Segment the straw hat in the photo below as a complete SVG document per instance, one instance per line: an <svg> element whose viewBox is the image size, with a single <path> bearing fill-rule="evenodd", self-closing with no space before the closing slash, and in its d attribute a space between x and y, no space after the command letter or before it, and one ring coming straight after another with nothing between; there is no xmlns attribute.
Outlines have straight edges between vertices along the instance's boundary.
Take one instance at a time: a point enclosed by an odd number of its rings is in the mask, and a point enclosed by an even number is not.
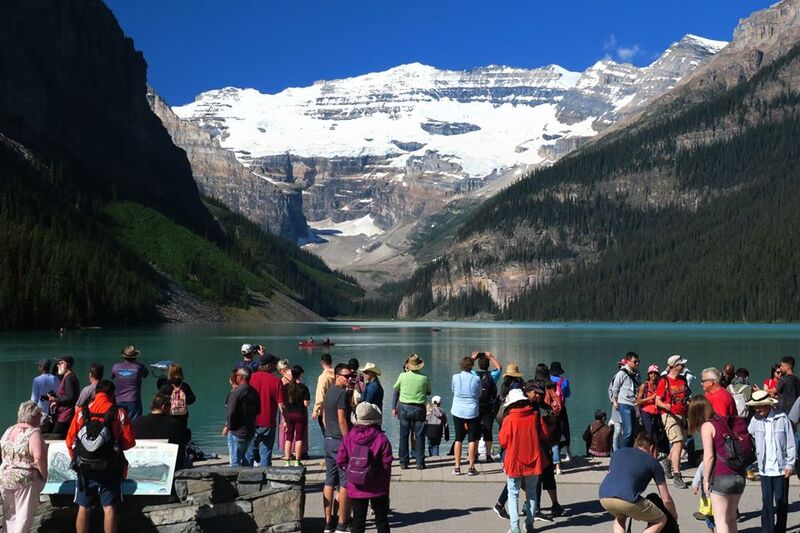
<svg viewBox="0 0 800 533"><path fill-rule="evenodd" d="M371 362L367 362L363 367L358 369L359 372L370 372L376 375L376 376L380 376L382 373L380 369L375 364Z"/></svg>
<svg viewBox="0 0 800 533"><path fill-rule="evenodd" d="M353 425L380 425L382 421L382 412L378 406L367 402L361 402L356 407L353 418Z"/></svg>
<svg viewBox="0 0 800 533"><path fill-rule="evenodd" d="M778 400L769 396L768 392L763 390L755 390L752 395L752 399L745 404L750 407L773 406L778 403Z"/></svg>
<svg viewBox="0 0 800 533"><path fill-rule="evenodd" d="M673 355L668 358L667 362L667 366L671 368L679 364L686 365L688 361L685 359L680 355Z"/></svg>
<svg viewBox="0 0 800 533"><path fill-rule="evenodd" d="M518 364L514 363L507 364L504 376L517 377L521 378L523 376L519 369Z"/></svg>
<svg viewBox="0 0 800 533"><path fill-rule="evenodd" d="M140 352L133 346L131 345L126 347L122 350L121 355L126 359L134 359L139 356Z"/></svg>
<svg viewBox="0 0 800 533"><path fill-rule="evenodd" d="M415 353L410 356L406 364L406 368L412 371L421 370L424 366L424 362L419 355Z"/></svg>

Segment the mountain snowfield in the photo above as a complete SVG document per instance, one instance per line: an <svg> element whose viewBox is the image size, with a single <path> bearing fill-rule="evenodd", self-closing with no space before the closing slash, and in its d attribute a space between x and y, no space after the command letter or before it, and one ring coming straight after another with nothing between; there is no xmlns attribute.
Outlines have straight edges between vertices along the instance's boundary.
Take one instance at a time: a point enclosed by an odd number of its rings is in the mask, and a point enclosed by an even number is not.
<svg viewBox="0 0 800 533"><path fill-rule="evenodd" d="M590 137L598 133L596 121L611 122L628 108L635 107L652 94L641 94L658 82L660 93L673 87L682 77L728 43L688 35L643 69L602 59L582 73L572 72L555 65L533 69L492 66L466 71L447 71L416 63L347 79L317 82L310 87L290 88L276 94L263 94L254 89L225 88L201 93L193 103L173 108L178 116L198 123L218 136L223 147L232 150L245 165L260 157L287 153L308 157L354 157L396 154L391 165L403 168L409 155L431 150L453 157L467 177L485 177L494 171L517 165L539 165L550 161L539 149L571 137ZM567 108L571 100L582 105L585 116L575 117L575 110ZM661 67L682 51L675 68L666 71ZM439 125L455 125L444 135ZM403 150L410 145L416 150Z"/></svg>
<svg viewBox="0 0 800 533"><path fill-rule="evenodd" d="M226 88L204 92L191 103L172 108L176 115L208 132L260 178L302 190L302 211L315 235L298 243L307 245L333 267L356 274L371 270L387 273L390 278L408 275L416 261L406 253L420 227L430 227L429 217L446 209L456 197L480 202L523 176L527 170L554 162L621 119L641 111L653 99L672 89L728 44L686 34L645 68L603 59L581 72L572 72L556 65L530 69L491 65L466 71L443 70L416 63L346 79L316 82L309 87L289 88L275 94L264 94L254 89Z"/></svg>

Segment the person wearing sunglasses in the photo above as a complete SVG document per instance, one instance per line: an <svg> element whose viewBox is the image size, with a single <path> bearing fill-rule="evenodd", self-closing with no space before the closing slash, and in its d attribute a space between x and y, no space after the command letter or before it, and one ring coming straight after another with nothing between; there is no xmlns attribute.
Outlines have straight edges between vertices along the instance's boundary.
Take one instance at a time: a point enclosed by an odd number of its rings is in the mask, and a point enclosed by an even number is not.
<svg viewBox="0 0 800 533"><path fill-rule="evenodd" d="M335 381L325 395L322 409L324 433L324 447L326 470L326 476L323 491L323 508L325 520L324 533L330 533L337 531L347 531L346 526L349 516L349 504L346 490L347 480L346 471L338 466L337 461L338 452L351 427L351 404L348 400L347 389L354 380L356 376L347 364L341 363L334 367ZM338 525L334 520L335 511L334 506L334 495L338 486Z"/></svg>

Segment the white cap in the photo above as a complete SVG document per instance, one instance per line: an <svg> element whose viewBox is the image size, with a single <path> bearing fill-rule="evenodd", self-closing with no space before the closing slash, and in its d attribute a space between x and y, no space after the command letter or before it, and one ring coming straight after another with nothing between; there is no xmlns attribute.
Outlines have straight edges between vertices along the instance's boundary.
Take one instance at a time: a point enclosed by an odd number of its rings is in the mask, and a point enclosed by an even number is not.
<svg viewBox="0 0 800 533"><path fill-rule="evenodd" d="M436 395L432 397L431 402L437 404L441 404L442 399L441 396L437 395Z"/></svg>
<svg viewBox="0 0 800 533"><path fill-rule="evenodd" d="M250 353L253 351L253 348L251 344L243 344L241 347L241 353L245 354Z"/></svg>

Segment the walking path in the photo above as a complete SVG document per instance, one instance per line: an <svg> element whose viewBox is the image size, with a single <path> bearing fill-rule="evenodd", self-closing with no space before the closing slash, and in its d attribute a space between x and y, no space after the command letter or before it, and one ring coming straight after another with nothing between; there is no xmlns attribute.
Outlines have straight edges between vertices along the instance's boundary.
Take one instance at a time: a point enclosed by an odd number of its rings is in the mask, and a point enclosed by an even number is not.
<svg viewBox="0 0 800 533"><path fill-rule="evenodd" d="M455 476L451 474L453 462L452 457L428 458L426 470L409 469L401 470L397 464L393 469L391 492L391 526L393 530L420 533L505 533L508 529L508 521L500 519L492 509L505 482L499 463L478 464L479 476ZM535 522L536 531L590 532L611 532L611 517L600 507L597 496L598 487L605 474L609 460L601 460L592 463L580 458L562 465L566 467L563 475L558 477L560 503L564 506L564 515L553 522ZM321 489L324 478L324 471L319 459L307 462L307 497L303 532L321 532L323 528ZM679 521L682 533L707 532L704 523L693 518L692 514L697 511L699 499L689 489L681 490L669 486L679 512ZM749 482L740 506L743 516L739 524L740 532L760 532L761 491L759 482ZM798 498L798 479L793 478L790 494L789 532L800 532L800 502ZM550 506L549 497L545 494L543 498L543 511L547 516ZM684 477L688 483L694 473L693 469L685 472ZM641 531L644 524L635 524L633 531Z"/></svg>

